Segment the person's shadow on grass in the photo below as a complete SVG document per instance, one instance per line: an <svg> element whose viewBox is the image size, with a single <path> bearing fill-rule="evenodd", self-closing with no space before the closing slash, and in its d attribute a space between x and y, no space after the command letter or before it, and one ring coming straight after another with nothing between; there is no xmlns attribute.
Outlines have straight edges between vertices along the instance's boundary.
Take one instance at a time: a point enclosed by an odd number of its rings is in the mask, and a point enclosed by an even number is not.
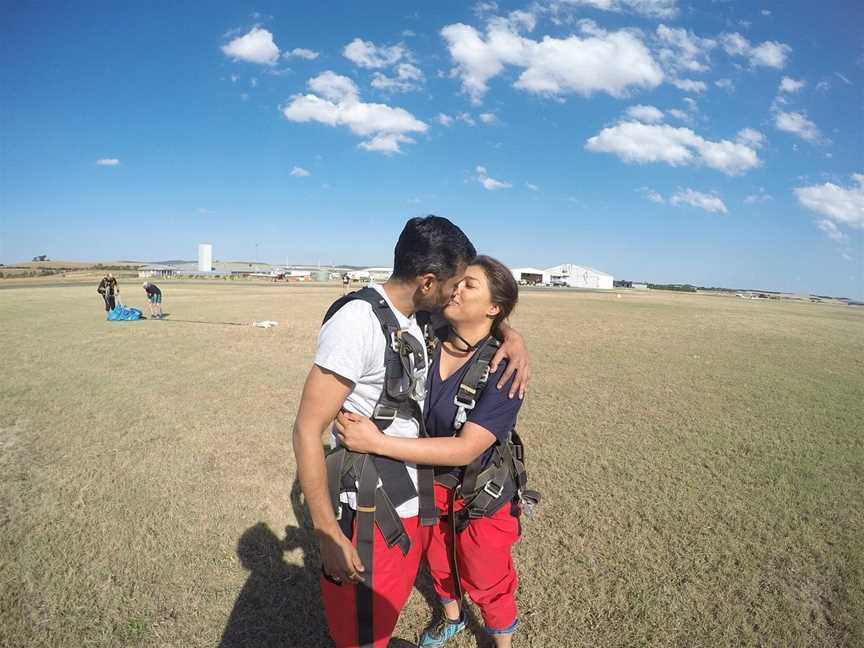
<svg viewBox="0 0 864 648"><path fill-rule="evenodd" d="M299 484L295 481L291 494L291 501L299 527L286 527L284 539L280 539L265 523L260 522L247 529L238 540L237 554L241 563L250 573L235 603L219 644L221 648L324 648L332 646L322 608L319 581L319 560L317 543L313 535L311 520L301 494ZM286 563L284 554L299 548L303 552L303 565Z"/></svg>

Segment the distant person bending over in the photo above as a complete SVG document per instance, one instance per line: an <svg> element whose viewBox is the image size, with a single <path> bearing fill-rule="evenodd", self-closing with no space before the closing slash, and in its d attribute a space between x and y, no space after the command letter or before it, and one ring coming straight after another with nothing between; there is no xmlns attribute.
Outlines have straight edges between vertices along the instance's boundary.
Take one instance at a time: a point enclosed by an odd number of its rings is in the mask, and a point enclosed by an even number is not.
<svg viewBox="0 0 864 648"><path fill-rule="evenodd" d="M119 286L117 281L113 274L109 272L103 277L98 286L97 291L103 298L105 305L105 310L110 311L114 309L116 305L115 297L119 297Z"/></svg>
<svg viewBox="0 0 864 648"><path fill-rule="evenodd" d="M163 315L161 303L162 303L162 294L160 288L156 285L146 281L143 286L147 296L150 316L153 320L157 318L161 319Z"/></svg>
<svg viewBox="0 0 864 648"><path fill-rule="evenodd" d="M430 359L424 411L425 428L430 438L399 438L382 434L371 420L344 409L337 418L338 441L353 451L387 457L412 464L436 466L435 503L444 516L424 537L423 553L437 593L445 608L445 620L423 633L418 645L422 648L439 648L467 626L460 597L464 591L480 609L486 629L497 648L509 648L518 623L515 595L517 576L510 549L520 536L521 493L511 474L497 485L491 480L480 489L480 477L495 470L495 446L507 444L523 400L508 398L507 391L488 387L479 391L472 389L471 410L459 410L462 384L474 367L472 360L488 343L493 350L503 338L502 327L518 301L518 287L508 267L490 257L479 256L470 264L442 313L450 325ZM492 384L506 372L506 360L487 376ZM457 571L451 567L451 538L455 540ZM477 493L495 495L480 508ZM451 520L456 520L456 528L451 528ZM494 480L503 479L498 472Z"/></svg>

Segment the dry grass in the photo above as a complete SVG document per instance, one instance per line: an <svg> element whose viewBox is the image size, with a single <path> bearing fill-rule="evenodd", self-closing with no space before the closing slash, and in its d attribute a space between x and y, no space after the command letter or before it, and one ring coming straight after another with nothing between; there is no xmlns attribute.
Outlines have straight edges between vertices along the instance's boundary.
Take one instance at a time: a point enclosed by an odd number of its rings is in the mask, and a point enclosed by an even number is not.
<svg viewBox="0 0 864 648"><path fill-rule="evenodd" d="M546 497L516 551L520 570L521 646L852 646L864 644L864 439L864 313L843 307L653 293L608 294L525 292L516 321L532 351L536 378L520 419L533 483ZM320 315L339 288L162 282L168 322L105 323L95 286L0 290L0 347L3 351L0 403L0 646L327 646L318 605L316 559L294 479L290 431L305 373L312 358ZM417 591L400 619L399 634L413 639L429 618L428 603ZM255 319L278 319L277 330L231 325ZM123 297L143 305L143 291L134 290ZM453 645L475 645L470 634Z"/></svg>

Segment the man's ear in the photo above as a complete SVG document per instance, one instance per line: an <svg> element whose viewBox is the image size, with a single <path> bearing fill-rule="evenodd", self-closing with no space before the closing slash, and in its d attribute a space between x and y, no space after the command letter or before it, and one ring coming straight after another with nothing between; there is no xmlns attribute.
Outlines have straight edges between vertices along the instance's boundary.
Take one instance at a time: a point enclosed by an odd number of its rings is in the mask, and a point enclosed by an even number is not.
<svg viewBox="0 0 864 648"><path fill-rule="evenodd" d="M437 283L437 278L434 273L426 273L418 277L418 287L424 295L428 295L434 290Z"/></svg>

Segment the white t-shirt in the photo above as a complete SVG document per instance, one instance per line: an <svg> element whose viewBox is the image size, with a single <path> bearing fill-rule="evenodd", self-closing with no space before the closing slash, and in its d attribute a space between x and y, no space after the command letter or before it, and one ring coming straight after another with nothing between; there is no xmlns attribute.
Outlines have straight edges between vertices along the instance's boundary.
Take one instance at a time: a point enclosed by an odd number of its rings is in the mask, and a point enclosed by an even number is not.
<svg viewBox="0 0 864 648"><path fill-rule="evenodd" d="M343 406L345 410L370 417L384 387L385 371L384 361L385 351L385 337L370 304L362 300L349 301L322 326L319 335L315 364L352 382L354 386ZM423 342L423 333L414 316L407 318L395 308L381 285L371 284L374 289L384 297L394 314L401 328L407 329L417 340ZM418 438L419 428L415 420L397 418L384 432L390 436ZM418 515L418 498L414 497L396 508L399 517L412 517ZM343 493L340 499L356 509L356 497L354 493ZM405 462L416 490L417 486L417 473L416 464ZM424 365L428 367L428 359L423 344ZM338 443L335 431L331 431L333 445ZM425 382L425 369L421 379Z"/></svg>

